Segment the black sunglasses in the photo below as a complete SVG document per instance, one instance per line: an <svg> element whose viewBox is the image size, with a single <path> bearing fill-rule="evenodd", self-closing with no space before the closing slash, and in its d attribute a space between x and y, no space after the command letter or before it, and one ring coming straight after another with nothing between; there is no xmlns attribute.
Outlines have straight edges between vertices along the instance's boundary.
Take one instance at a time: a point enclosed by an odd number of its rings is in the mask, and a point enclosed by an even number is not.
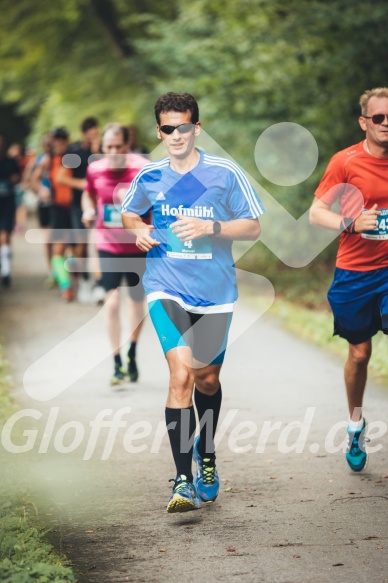
<svg viewBox="0 0 388 583"><path fill-rule="evenodd" d="M168 135L172 134L175 130L176 129L177 129L179 133L184 134L190 132L195 125L196 124L188 123L184 123L177 126L166 125L160 126L160 130L164 133Z"/></svg>
<svg viewBox="0 0 388 583"><path fill-rule="evenodd" d="M386 114L376 114L372 116L363 116L363 117L368 119L372 119L372 123L375 125L379 125L383 123L386 117L388 121L388 115Z"/></svg>

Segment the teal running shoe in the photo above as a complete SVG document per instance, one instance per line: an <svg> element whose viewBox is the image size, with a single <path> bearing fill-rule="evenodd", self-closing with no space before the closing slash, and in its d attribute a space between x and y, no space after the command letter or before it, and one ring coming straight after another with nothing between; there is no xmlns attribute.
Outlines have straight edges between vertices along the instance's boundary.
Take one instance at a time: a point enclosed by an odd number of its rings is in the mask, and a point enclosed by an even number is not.
<svg viewBox="0 0 388 583"><path fill-rule="evenodd" d="M346 455L346 459L349 466L353 471L358 472L362 471L366 467L368 456L365 450L365 442L370 441L365 436L367 425L365 418L362 430L353 432L348 429L348 442Z"/></svg>
<svg viewBox="0 0 388 583"><path fill-rule="evenodd" d="M193 453L193 458L197 465L197 472L194 478L194 484L197 494L202 502L209 504L215 501L219 492L219 479L215 463L215 455L204 458L203 459L199 453L198 448L200 437L198 436L194 442Z"/></svg>
<svg viewBox="0 0 388 583"><path fill-rule="evenodd" d="M169 480L170 482L174 482L172 493L167 505L167 512L170 513L184 512L199 509L201 505L201 503L197 495L193 484L187 481L187 477L185 475L181 475L174 479Z"/></svg>

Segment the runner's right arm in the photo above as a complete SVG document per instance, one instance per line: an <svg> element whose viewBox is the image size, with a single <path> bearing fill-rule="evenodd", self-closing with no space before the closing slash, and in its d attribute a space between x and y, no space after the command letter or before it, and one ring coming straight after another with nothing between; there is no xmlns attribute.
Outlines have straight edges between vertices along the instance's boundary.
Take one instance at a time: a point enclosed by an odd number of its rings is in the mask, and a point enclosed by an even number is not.
<svg viewBox="0 0 388 583"><path fill-rule="evenodd" d="M145 223L140 216L135 213L131 212L123 212L122 217L123 227L131 233L136 235L136 245L140 250L144 252L148 252L151 248L160 244L160 242L152 238L151 234L154 229L153 226Z"/></svg>

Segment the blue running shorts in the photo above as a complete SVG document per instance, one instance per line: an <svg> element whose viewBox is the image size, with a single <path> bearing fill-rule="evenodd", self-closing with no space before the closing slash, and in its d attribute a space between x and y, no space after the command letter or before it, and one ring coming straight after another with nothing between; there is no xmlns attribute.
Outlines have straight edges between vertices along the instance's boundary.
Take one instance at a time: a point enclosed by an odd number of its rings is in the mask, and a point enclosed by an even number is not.
<svg viewBox="0 0 388 583"><path fill-rule="evenodd" d="M362 272L336 268L333 282L328 293L328 299L334 315L334 334L346 339L350 344L359 344L368 340L381 330L388 335L388 266L374 270Z"/></svg>
<svg viewBox="0 0 388 583"><path fill-rule="evenodd" d="M200 362L206 364L222 364L224 358L232 316L232 312L222 313L199 314L188 311L179 305L176 301L168 299L162 299L149 302L149 313L165 355L171 349L180 346L189 346L192 350L193 357Z"/></svg>

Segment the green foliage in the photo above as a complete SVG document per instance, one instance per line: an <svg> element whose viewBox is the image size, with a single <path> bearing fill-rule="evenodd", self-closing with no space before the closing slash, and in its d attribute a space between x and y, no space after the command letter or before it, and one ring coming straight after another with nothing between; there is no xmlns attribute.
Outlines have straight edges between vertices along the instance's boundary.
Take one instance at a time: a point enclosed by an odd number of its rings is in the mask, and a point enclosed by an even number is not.
<svg viewBox="0 0 388 583"><path fill-rule="evenodd" d="M5 583L30 583L34 582L45 583L51 582L62 583L76 581L73 572L66 564L66 560L56 553L52 545L46 542L44 529L35 516L36 509L33 503L28 501L12 501L8 495L0 493L0 582ZM10 380L8 366L1 344L0 345L0 429L9 416L15 412L15 405L10 396ZM7 491L6 485L2 483L3 491ZM2 478L3 482L5 472L3 471ZM4 463L4 458L0 461Z"/></svg>
<svg viewBox="0 0 388 583"><path fill-rule="evenodd" d="M10 415L10 414L14 412L14 405L9 393L10 385L10 380L8 364L6 360L2 345L0 343L0 429L3 424Z"/></svg>
<svg viewBox="0 0 388 583"><path fill-rule="evenodd" d="M149 37L137 41L151 66L148 71L153 85L160 92L173 89L191 91L199 98L207 131L247 169L255 172L253 153L256 140L264 129L276 122L293 121L306 127L317 140L321 157L318 169L306 183L295 188L272 188L272 192L295 214L300 214L310 202L312 194L328 158L338 149L360 140L362 135L357 123L359 95L366 89L384 84L386 66L380 56L388 47L388 39L384 29L385 3L381 1L368 5L360 0L324 2L320 0L278 0L274 2L251 0L230 0L227 5L221 1L209 3L205 0L181 0L178 19L164 23L161 19L149 26Z"/></svg>
<svg viewBox="0 0 388 583"><path fill-rule="evenodd" d="M278 190L278 196L297 214L303 210L328 158L333 152L358 140L362 136L357 123L359 95L367 88L383 84L386 76L384 56L388 47L384 24L386 6L384 0L378 0L371 5L359 0L228 0L173 0L168 3L145 0L37 0L33 6L26 0L2 0L0 96L3 102L19 102L19 111L35 115L34 137L58 124L65 124L75 132L83 115L96 114L104 121L138 121L153 136L152 106L158 94L167 90L190 91L199 98L206 130L248 170L254 170L253 149L259 134L271 124L280 121L293 121L304 125L317 139L321 156L320 165L315 174L296 191Z"/></svg>
<svg viewBox="0 0 388 583"><path fill-rule="evenodd" d="M0 75L0 95L4 103L19 103L19 113L34 115L33 131L30 140L37 143L41 134L56 126L66 125L74 134L78 134L80 121L87 115L97 115L103 123L114 120L125 122L134 122L142 102L142 86L134 80L139 60L122 58L118 53L114 36L109 31L108 24L114 24L119 29L122 36L130 45L134 36L143 34L145 24L142 4L134 0L113 2L115 10L111 16L117 18L115 23L101 23L93 9L93 3L106 7L109 1L73 0L60 0L54 3L49 0L37 0L33 7L27 0L21 0L16 3L11 0L3 0L2 7L3 20L0 32L3 40L0 49L2 68ZM155 12L164 14L165 8L160 7Z"/></svg>
<svg viewBox="0 0 388 583"><path fill-rule="evenodd" d="M4 502L0 498L0 580L4 583L28 583L36 582L43 583L54 582L58 583L75 582L76 580L71 568L67 566L65 561L44 538L45 534L42 527L31 514L31 505L27 503L21 504L13 504L8 501Z"/></svg>

